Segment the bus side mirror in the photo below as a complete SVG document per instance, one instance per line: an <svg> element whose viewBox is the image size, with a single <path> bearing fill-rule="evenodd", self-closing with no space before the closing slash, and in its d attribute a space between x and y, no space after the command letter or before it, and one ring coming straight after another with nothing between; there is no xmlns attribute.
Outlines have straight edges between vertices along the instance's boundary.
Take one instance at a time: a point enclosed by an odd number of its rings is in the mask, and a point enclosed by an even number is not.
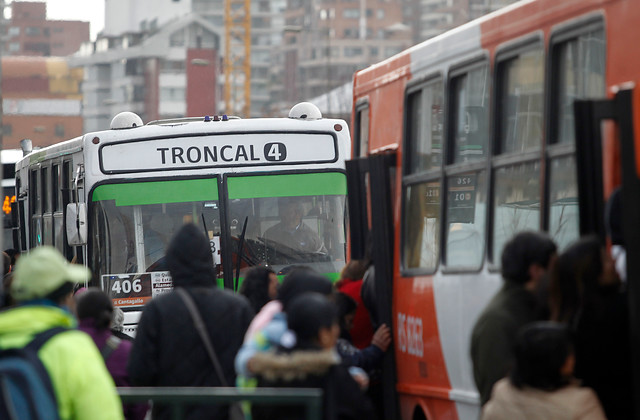
<svg viewBox="0 0 640 420"><path fill-rule="evenodd" d="M88 232L87 227L87 220L86 203L68 203L66 209L66 227L67 241L69 246L78 246L85 245L87 241L87 236Z"/></svg>

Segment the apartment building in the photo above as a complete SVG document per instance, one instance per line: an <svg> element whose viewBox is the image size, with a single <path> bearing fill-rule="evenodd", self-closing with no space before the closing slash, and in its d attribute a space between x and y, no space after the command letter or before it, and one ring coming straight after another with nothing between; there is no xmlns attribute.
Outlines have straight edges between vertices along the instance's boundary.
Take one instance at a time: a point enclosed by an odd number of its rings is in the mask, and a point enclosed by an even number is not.
<svg viewBox="0 0 640 420"><path fill-rule="evenodd" d="M7 29L3 44L3 54L13 56L67 56L78 51L82 43L89 41L90 37L89 22L78 21L46 20L46 2L29 2L15 1L10 3L11 17L5 24Z"/></svg>
<svg viewBox="0 0 640 420"><path fill-rule="evenodd" d="M3 133L2 140L4 149L19 148L20 140L26 138L31 139L34 147L47 146L82 134L83 128L81 113L81 101L80 84L83 78L81 69L71 69L64 58L44 57L2 57L2 67Z"/></svg>

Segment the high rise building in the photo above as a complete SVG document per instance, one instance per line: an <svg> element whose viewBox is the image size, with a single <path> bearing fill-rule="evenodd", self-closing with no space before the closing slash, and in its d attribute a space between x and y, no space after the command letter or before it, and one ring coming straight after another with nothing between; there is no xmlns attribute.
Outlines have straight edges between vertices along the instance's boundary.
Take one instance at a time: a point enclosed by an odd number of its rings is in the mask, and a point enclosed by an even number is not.
<svg viewBox="0 0 640 420"><path fill-rule="evenodd" d="M78 21L46 20L46 2L29 2L15 1L10 3L11 11L11 17L7 23L6 36L3 43L3 54L14 56L65 56L75 53L83 43L89 41L90 37L89 22Z"/></svg>
<svg viewBox="0 0 640 420"><path fill-rule="evenodd" d="M47 146L82 134L83 130L81 111L81 103L80 84L82 80L82 69L71 69L64 58L50 57L2 57L2 77L3 113L2 119L3 127L3 149L19 148L20 140L26 138L31 139L34 147Z"/></svg>
<svg viewBox="0 0 640 420"><path fill-rule="evenodd" d="M250 73L236 73L226 81L222 62L225 55L225 0L105 0L105 27L95 43L84 50L82 58L74 58L75 65L85 66L84 105L85 127L89 130L105 128L113 115L123 110L131 110L142 115L144 120L227 112L224 96L224 89L243 84L246 76L250 77L251 116L281 115L297 102L316 98L331 90L346 91L343 87L351 82L354 72L393 55L409 46L459 25L479 15L496 9L516 0L255 0L250 2ZM207 95L214 97L202 102L202 95L187 95L197 84L191 75L194 64L206 62L212 64L208 69ZM325 100L325 115L337 114L334 100ZM344 94L338 99L341 117L344 113ZM193 55L196 51L207 56L201 60ZM198 97L203 104L195 106L190 105ZM231 48L230 55L245 54Z"/></svg>
<svg viewBox="0 0 640 420"><path fill-rule="evenodd" d="M287 0L282 46L280 48L281 61L273 69L274 75L279 75L283 89L274 102L283 108L298 101L311 99L351 81L355 71L392 55L411 45L411 34L408 26L404 25L400 0L351 0L347 1L327 0ZM329 109L323 110L325 114L333 114L328 101Z"/></svg>
<svg viewBox="0 0 640 420"><path fill-rule="evenodd" d="M227 113L223 99L225 84L223 67L225 27L224 0L105 0L105 26L95 42L86 45L79 57L72 58L73 65L86 68L83 90L85 94L83 112L86 130L107 128L111 117L120 111L129 110L140 114L145 121L161 118L170 118L218 113ZM271 73L274 46L279 45L282 34L284 0L261 0L251 2L251 116L263 116L270 105L272 84ZM194 72L202 73L205 61L210 64L207 85L199 85L200 93L189 96L188 92L195 92ZM213 54L202 60L191 56L197 50L199 55ZM243 83L241 74L229 84ZM205 91L213 98L203 100ZM202 104L194 106L194 101Z"/></svg>
<svg viewBox="0 0 640 420"><path fill-rule="evenodd" d="M112 118L119 112L130 111L137 113L146 122L153 120L189 116L212 115L218 112L221 39L220 29L195 13L187 13L156 28L110 35L100 34L95 42L86 44L78 55L69 59L73 66L84 68L83 103L84 131L94 131L108 129Z"/></svg>

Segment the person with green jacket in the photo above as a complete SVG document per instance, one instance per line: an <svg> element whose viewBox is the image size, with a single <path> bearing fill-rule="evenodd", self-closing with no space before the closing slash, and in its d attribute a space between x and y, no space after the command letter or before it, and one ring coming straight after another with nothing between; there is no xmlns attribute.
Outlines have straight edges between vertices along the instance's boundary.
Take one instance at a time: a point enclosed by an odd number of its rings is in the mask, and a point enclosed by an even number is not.
<svg viewBox="0 0 640 420"><path fill-rule="evenodd" d="M70 330L61 332L51 338L40 348L38 355L50 376L56 398L60 420L78 420L83 419L102 420L123 420L122 406L116 391L114 383L96 346L87 334L76 329L77 321L69 309L73 304L73 289L75 284L87 281L92 273L83 266L69 264L54 247L42 246L23 256L17 263L10 292L17 305L0 313L0 349L21 348L27 345L36 334L55 327L66 327Z"/></svg>

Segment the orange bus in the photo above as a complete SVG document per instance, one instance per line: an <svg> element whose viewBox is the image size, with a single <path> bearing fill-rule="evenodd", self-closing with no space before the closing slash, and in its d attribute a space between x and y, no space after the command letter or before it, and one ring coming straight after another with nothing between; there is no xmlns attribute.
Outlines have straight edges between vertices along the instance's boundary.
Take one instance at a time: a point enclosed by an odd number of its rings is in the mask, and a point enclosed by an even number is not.
<svg viewBox="0 0 640 420"><path fill-rule="evenodd" d="M470 336L475 320L501 284L499 259L505 241L518 231L535 229L549 232L561 250L584 233L599 233L604 240L603 210L605 199L617 185L623 185L625 235L629 255L640 255L640 201L638 128L640 91L633 86L640 81L640 54L635 54L635 40L640 39L640 2L634 0L524 0L431 39L354 74L353 159L347 165L350 217L351 258L362 258L368 236L372 242L378 308L382 321L394 327L394 349L384 362L385 393L385 418L420 419L477 419L480 407L469 354ZM639 354L640 325L632 318L634 354ZM639 259L628 258L628 278L637 278ZM639 302L638 287L629 282L629 297ZM637 363L631 368L639 379Z"/></svg>

